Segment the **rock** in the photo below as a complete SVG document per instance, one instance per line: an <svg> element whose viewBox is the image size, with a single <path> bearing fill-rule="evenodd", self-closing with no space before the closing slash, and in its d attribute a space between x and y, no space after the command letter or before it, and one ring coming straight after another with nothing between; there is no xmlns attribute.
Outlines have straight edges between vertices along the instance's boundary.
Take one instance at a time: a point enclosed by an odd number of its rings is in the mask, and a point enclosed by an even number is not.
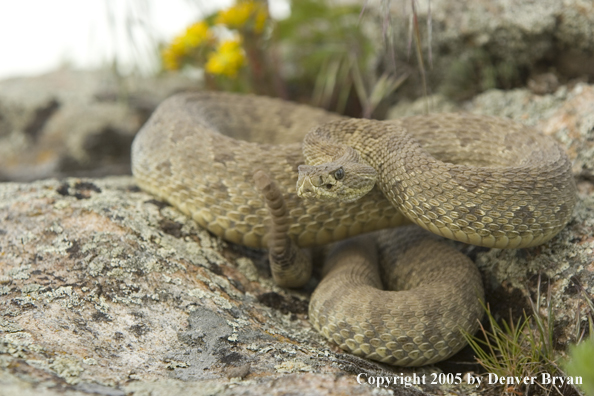
<svg viewBox="0 0 594 396"><path fill-rule="evenodd" d="M436 94L418 100L412 101L406 99L401 101L396 105L390 108L386 116L386 119L396 119L415 115L426 114L427 111L432 113L449 112L455 112L460 110L459 105L440 94Z"/></svg>
<svg viewBox="0 0 594 396"><path fill-rule="evenodd" d="M419 22L424 57L431 91L458 99L466 99L487 89L498 88L508 89L525 86L529 82L536 92L552 93L559 83L564 84L573 79L591 80L594 75L594 2L581 0L544 0L536 2L531 0L481 0L470 3L453 0L423 0L415 2ZM401 65L397 70L411 73L409 80L399 96L416 98L420 96L422 86L411 36L409 31L412 11L408 2L392 1L389 27L394 34L393 44L397 59ZM430 41L426 23L430 15L432 31ZM383 7L376 12L381 20L386 18ZM378 22L384 31L386 23ZM431 61L429 61L429 44L431 48ZM371 1L368 8L373 8L375 4Z"/></svg>
<svg viewBox="0 0 594 396"><path fill-rule="evenodd" d="M0 180L26 181L49 177L80 176L100 176L110 174L130 174L129 158L130 145L135 133L148 117L157 104L174 92L195 85L181 76L165 76L159 79L127 78L123 80L108 72L80 72L61 70L41 76L30 78L16 78L0 81Z"/></svg>
<svg viewBox="0 0 594 396"><path fill-rule="evenodd" d="M94 393L110 395L177 394L204 395L267 394L273 386L277 392L299 389L311 394L370 394L376 390L366 383L357 384L356 374L394 376L390 368L338 352L312 329L307 320L307 299L311 289L292 291L279 288L272 281L262 252L230 245L211 235L171 207L140 191L131 177L112 177L104 179L77 179L39 181L28 184L0 183L0 395L20 394L71 395ZM398 395L423 395L419 387L391 387ZM377 394L394 394L384 387Z"/></svg>

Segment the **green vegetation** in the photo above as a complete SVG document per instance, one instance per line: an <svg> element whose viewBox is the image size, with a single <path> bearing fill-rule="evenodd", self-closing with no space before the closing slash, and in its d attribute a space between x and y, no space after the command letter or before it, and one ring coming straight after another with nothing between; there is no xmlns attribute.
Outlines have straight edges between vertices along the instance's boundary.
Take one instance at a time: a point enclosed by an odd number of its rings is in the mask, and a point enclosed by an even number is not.
<svg viewBox="0 0 594 396"><path fill-rule="evenodd" d="M553 376L583 376L585 391L587 376L592 381L592 374L586 375L582 373L594 373L594 342L585 347L572 348L572 361L564 367L571 369L565 374L561 367L562 354L554 349L554 315L551 304L550 292L545 302L546 306L546 315L541 314L539 310L541 306L541 296L539 292L536 302L530 299L533 315L528 315L524 312L523 316L516 321L512 318L508 321L503 320L497 321L493 315L488 305L483 305L487 316L489 331L481 324L479 336L465 334L466 339L476 355L477 362L484 368L487 373L493 373L500 377L514 377L518 378L531 377L542 378L542 374ZM538 394L547 395L554 394L563 395L570 394L579 395L577 389L572 385L547 384L537 380L534 384L521 384L505 385L501 390L504 394ZM540 291L540 281L536 289Z"/></svg>
<svg viewBox="0 0 594 396"><path fill-rule="evenodd" d="M591 314L589 320L589 337L585 340L569 348L569 359L564 362L563 366L567 374L571 376L580 376L584 379L581 388L587 396L594 396L594 326ZM578 288L580 289L589 308L591 313L594 313L594 303L588 293L578 284Z"/></svg>
<svg viewBox="0 0 594 396"><path fill-rule="evenodd" d="M588 339L576 345L569 348L569 360L563 365L567 374L574 377L581 376L583 380L582 390L589 396L594 396L594 336L591 335Z"/></svg>
<svg viewBox="0 0 594 396"><path fill-rule="evenodd" d="M490 332L481 325L480 331L482 338L470 336L466 339L474 351L478 362L485 368L486 372L496 374L500 377L538 377L543 373L558 375L559 371L551 345L552 337L552 331L548 325L543 326L543 318L536 320L524 313L524 316L515 322L511 318L509 322L502 320L500 325L492 314L488 306L484 308L487 314ZM505 392L528 392L531 385L520 384L506 387Z"/></svg>
<svg viewBox="0 0 594 396"><path fill-rule="evenodd" d="M374 52L377 48L372 39L363 33L361 6L337 5L328 0L296 0L291 2L291 15L286 19L277 22L270 18L266 3L258 0L237 0L233 6L195 23L187 28L162 50L162 62L164 70L178 70L188 67L204 70L207 87L211 89L251 92L286 98L319 106L339 112L370 117L381 101L395 91L406 78L387 70L377 77L378 54Z"/></svg>

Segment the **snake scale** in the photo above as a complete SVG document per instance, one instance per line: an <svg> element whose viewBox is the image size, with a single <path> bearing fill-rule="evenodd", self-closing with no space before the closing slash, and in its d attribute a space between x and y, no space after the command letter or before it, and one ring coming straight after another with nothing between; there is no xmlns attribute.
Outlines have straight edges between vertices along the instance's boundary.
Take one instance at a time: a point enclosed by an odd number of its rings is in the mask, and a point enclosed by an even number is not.
<svg viewBox="0 0 594 396"><path fill-rule="evenodd" d="M445 114L418 116L388 122L347 118L313 108L264 97L205 92L177 94L161 104L135 138L132 149L132 171L140 187L175 206L205 228L228 241L251 247L269 248L272 275L280 286L301 287L310 278L311 262L303 248L328 244L369 232L414 223L431 233L415 226L363 235L335 245L327 257L323 278L311 298L309 314L313 327L344 349L369 358L396 365L415 366L441 361L465 346L462 332L474 332L483 313L479 300L483 295L481 277L473 263L464 255L435 238L433 234L476 245L501 248L526 247L544 243L558 233L569 220L577 197L569 159L553 140L528 127L506 119L471 114Z"/></svg>

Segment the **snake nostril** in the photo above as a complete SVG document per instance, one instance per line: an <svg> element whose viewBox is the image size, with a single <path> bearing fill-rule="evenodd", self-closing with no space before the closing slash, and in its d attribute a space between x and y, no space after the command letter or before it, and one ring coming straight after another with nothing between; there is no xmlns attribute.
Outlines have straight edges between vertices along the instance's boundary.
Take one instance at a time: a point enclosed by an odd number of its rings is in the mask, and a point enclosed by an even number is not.
<svg viewBox="0 0 594 396"><path fill-rule="evenodd" d="M327 190L333 189L331 188L333 187L332 184L326 184L326 186Z"/></svg>

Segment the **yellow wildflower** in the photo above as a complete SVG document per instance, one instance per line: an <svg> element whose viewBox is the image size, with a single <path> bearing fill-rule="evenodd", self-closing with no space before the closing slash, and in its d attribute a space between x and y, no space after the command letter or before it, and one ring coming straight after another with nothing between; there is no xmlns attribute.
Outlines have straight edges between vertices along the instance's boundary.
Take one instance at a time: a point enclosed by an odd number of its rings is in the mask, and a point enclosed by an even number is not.
<svg viewBox="0 0 594 396"><path fill-rule="evenodd" d="M254 29L256 33L261 33L264 29L266 22L268 18L268 10L261 4L257 11L255 15L254 22Z"/></svg>
<svg viewBox="0 0 594 396"><path fill-rule="evenodd" d="M202 21L189 26L184 33L174 38L169 46L162 51L163 66L168 70L176 70L180 68L183 58L191 53L195 49L201 45L212 40L213 36L207 23Z"/></svg>
<svg viewBox="0 0 594 396"><path fill-rule="evenodd" d="M225 75L231 77L236 77L239 70L245 62L245 57L239 40L228 40L221 43L218 47L216 51L209 54L205 69L209 73L214 74Z"/></svg>
<svg viewBox="0 0 594 396"><path fill-rule="evenodd" d="M259 33L263 31L268 15L267 6L261 1L246 0L237 2L232 8L220 11L217 16L216 23L223 24L232 29L251 28L254 32Z"/></svg>
<svg viewBox="0 0 594 396"><path fill-rule="evenodd" d="M180 66L180 64L178 56L171 50L171 46L167 48L163 49L161 55L163 61L163 65L166 70L178 70Z"/></svg>
<svg viewBox="0 0 594 396"><path fill-rule="evenodd" d="M212 38L211 32L207 23L203 21L201 21L192 25L186 29L185 33L182 37L184 44L188 49L195 48Z"/></svg>

